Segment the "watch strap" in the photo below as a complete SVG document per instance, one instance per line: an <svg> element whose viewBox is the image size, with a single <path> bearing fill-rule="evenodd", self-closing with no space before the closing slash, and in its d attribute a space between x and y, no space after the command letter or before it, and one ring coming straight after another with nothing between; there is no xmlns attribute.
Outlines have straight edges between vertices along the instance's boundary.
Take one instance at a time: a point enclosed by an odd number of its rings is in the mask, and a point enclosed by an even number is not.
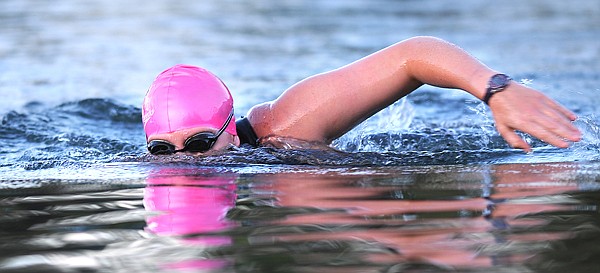
<svg viewBox="0 0 600 273"><path fill-rule="evenodd" d="M486 92L483 99L482 99L485 104L489 105L489 101L493 94L504 90L509 84L512 79L508 76L504 74L496 74L489 78L489 80L486 88Z"/></svg>
<svg viewBox="0 0 600 273"><path fill-rule="evenodd" d="M483 102L487 105L489 105L489 100L491 97L495 92L492 92L491 88L487 87L486 90L485 97L484 95Z"/></svg>

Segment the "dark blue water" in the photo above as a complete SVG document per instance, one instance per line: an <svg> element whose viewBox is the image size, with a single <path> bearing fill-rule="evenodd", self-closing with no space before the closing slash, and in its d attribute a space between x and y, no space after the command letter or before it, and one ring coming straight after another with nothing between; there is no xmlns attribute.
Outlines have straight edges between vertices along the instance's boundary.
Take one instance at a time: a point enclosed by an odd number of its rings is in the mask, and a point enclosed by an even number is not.
<svg viewBox="0 0 600 273"><path fill-rule="evenodd" d="M598 115L600 76L600 5L594 1L505 1L501 5L487 1L465 1L449 4L436 1L272 1L193 3L186 1L57 1L0 1L0 177L0 272L333 272L598 272L599 266L600 120ZM274 98L290 85L307 76L338 67L395 42L416 35L435 35L460 45L486 63L546 93L580 115L575 124L583 131L583 140L567 149L558 149L523 134L535 149L531 155L509 148L495 130L486 106L463 92L424 87L371 118L323 150L291 150L241 147L217 156L197 157L182 155L157 157L146 154L139 105L155 74L176 63L203 65L222 77L234 94L237 117L255 104Z"/></svg>

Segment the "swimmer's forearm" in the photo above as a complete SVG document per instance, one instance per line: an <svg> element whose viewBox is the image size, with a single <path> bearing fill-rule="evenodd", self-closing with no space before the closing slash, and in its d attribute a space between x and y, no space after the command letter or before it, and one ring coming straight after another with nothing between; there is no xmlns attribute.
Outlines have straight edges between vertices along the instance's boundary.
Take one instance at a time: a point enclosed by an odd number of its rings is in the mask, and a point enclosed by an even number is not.
<svg viewBox="0 0 600 273"><path fill-rule="evenodd" d="M517 83L511 83L504 92L499 93L489 103L498 131L510 146L528 151L532 151L530 145L514 131L520 131L531 135L557 147L565 148L569 146L569 141L580 141L581 133L571 122L577 118L575 114L543 94L539 91ZM400 43L403 50L410 51L405 59L406 73L413 79L419 82L442 87L458 88L468 92L480 99L484 97L487 82L495 72L458 47L438 39L426 37L420 37Z"/></svg>
<svg viewBox="0 0 600 273"><path fill-rule="evenodd" d="M431 37L416 37L397 44L399 52L404 58L404 64L406 67L406 72L412 78L422 84L427 84L440 87L462 89L481 99L484 97L485 87L490 77L497 72L489 68L465 51L457 46L437 38Z"/></svg>

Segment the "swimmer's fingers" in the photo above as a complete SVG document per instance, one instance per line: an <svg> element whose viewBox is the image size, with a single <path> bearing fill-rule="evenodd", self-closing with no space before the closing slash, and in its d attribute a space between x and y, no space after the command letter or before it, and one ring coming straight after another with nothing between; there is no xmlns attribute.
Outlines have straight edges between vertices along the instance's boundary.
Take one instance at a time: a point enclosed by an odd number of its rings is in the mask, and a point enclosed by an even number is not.
<svg viewBox="0 0 600 273"><path fill-rule="evenodd" d="M564 144L569 144L565 140L573 141L575 142L581 140L581 132L573 125L572 121L576 119L576 115L553 101L548 99L546 103L549 107L542 111L537 118L538 126L530 129L539 131L540 139L545 140L545 138L553 139L558 138L563 141L556 141L550 142L549 140L545 142L555 145L552 143L561 143L558 147L564 147Z"/></svg>
<svg viewBox="0 0 600 273"><path fill-rule="evenodd" d="M517 149L521 149L528 153L531 152L531 148L529 144L523 139L511 128L507 126L499 124L496 125L498 131L500 134L510 146Z"/></svg>
<svg viewBox="0 0 600 273"><path fill-rule="evenodd" d="M563 148L568 148L569 144L563 134L556 133L556 131L563 130L556 126L546 127L539 124L531 124L527 129L522 131L530 135L543 141L556 147Z"/></svg>
<svg viewBox="0 0 600 273"><path fill-rule="evenodd" d="M571 121L575 121L577 119L577 115L563 106L557 102L548 98L547 97L546 102L547 104L569 120Z"/></svg>
<svg viewBox="0 0 600 273"><path fill-rule="evenodd" d="M497 128L502 137L506 140L509 145L514 148L522 149L526 152L531 152L531 146L515 132L519 130L556 147L563 148L569 147L569 144L564 137L565 134L557 133L557 131L566 131L562 129L565 126L554 126L553 123L547 123L544 121L537 123L532 122L524 128L512 128L501 124L497 124ZM541 115L540 119L548 119Z"/></svg>

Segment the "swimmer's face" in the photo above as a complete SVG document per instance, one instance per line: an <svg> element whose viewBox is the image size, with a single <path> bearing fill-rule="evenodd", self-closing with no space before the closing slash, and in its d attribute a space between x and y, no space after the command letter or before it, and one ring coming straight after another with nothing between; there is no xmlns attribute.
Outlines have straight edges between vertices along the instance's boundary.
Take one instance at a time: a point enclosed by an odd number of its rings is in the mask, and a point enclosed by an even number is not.
<svg viewBox="0 0 600 273"><path fill-rule="evenodd" d="M199 154L222 150L231 145L239 146L239 138L230 134L225 131L233 118L233 108L227 119L220 129L216 129L202 126L178 130L170 133L157 134L151 135L148 139L147 147L150 153L156 155L160 155L171 154L181 152L187 152L193 154Z"/></svg>
<svg viewBox="0 0 600 273"><path fill-rule="evenodd" d="M208 133L215 136L218 132L218 129L202 127L197 127L193 128L180 130L171 133L155 134L148 138L149 147L153 142L162 145L172 145L175 151L185 150L184 153L198 155L226 149L232 145L239 146L240 142L239 138L226 132L222 132L216 139L214 142L210 141L211 145L208 150L200 152L194 150L190 151L190 139L192 139L199 134L204 133ZM187 141L188 143L188 147L184 146ZM168 153L156 153L159 154L170 154Z"/></svg>

